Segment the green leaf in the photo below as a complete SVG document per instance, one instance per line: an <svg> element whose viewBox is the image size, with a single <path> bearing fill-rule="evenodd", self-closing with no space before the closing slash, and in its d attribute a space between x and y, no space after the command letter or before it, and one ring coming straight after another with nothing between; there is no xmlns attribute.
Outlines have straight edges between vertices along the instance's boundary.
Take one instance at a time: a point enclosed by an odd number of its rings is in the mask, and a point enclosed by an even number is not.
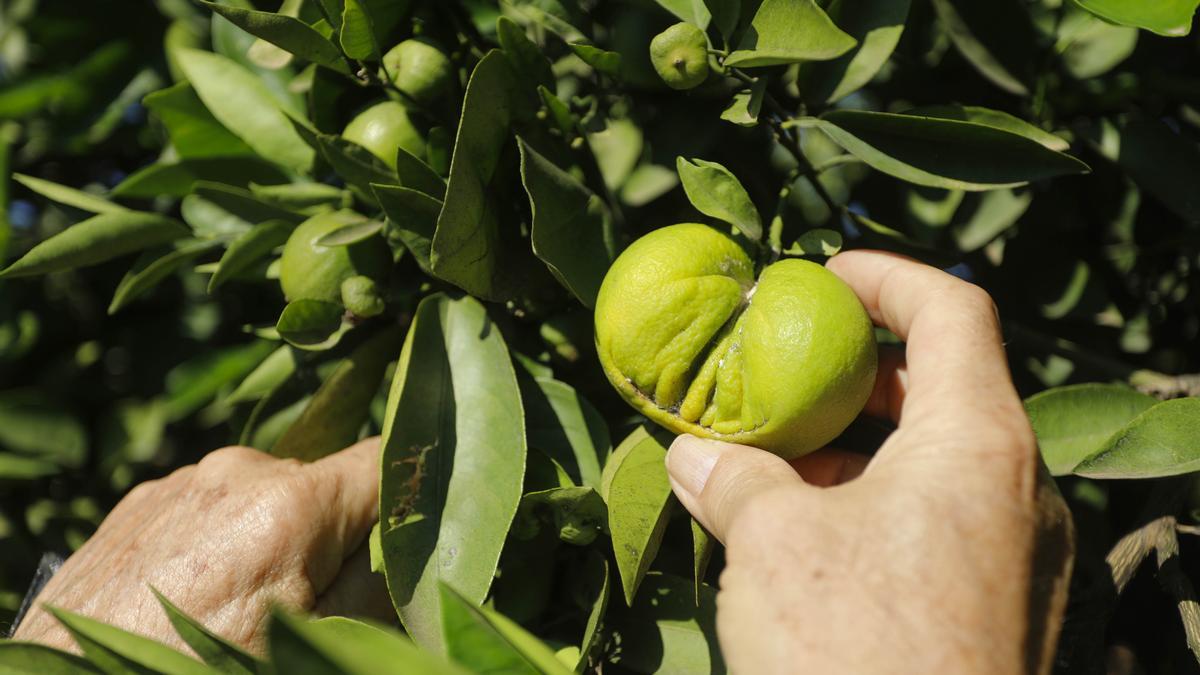
<svg viewBox="0 0 1200 675"><path fill-rule="evenodd" d="M989 191L980 195L978 202L971 207L961 208L956 216L965 212L970 213L963 221L954 225L953 234L960 251L967 252L978 250L1012 227L1027 210L1032 202L1033 196L1031 190L1011 190L1004 189Z"/></svg>
<svg viewBox="0 0 1200 675"><path fill-rule="evenodd" d="M556 166L526 143L523 139L519 139L522 180L529 198L533 217L531 236L533 251L547 266L556 278L586 306L592 308L605 274L614 256L612 241L612 216L606 203L572 175Z"/></svg>
<svg viewBox="0 0 1200 675"><path fill-rule="evenodd" d="M325 349L333 345L344 331L343 319L344 311L339 304L316 300L296 300L286 305L276 325L279 335L295 346L306 349Z"/></svg>
<svg viewBox="0 0 1200 675"><path fill-rule="evenodd" d="M277 612L273 616L268 630L272 665L277 673L292 675L455 675L468 675L466 671L418 648L403 636L389 629L342 617L331 617L315 621L307 621Z"/></svg>
<svg viewBox="0 0 1200 675"><path fill-rule="evenodd" d="M974 122L899 114L845 110L828 112L813 123L835 142L875 169L915 184L948 189L983 190L1019 186L1035 180L1090 171L1087 165L1072 157L1049 149L1037 142L1018 134Z"/></svg>
<svg viewBox="0 0 1200 675"><path fill-rule="evenodd" d="M61 472L61 468L54 463L32 458L0 452L0 480L30 480L54 475Z"/></svg>
<svg viewBox="0 0 1200 675"><path fill-rule="evenodd" d="M621 647L621 664L634 672L649 673L701 673L723 675L726 671L716 635L716 592L708 586L701 587L700 602L696 603L693 581L667 574L649 573L635 603L628 609L619 606L612 608L605 628L615 633Z"/></svg>
<svg viewBox="0 0 1200 675"><path fill-rule="evenodd" d="M189 194L197 181L220 181L235 185L246 185L252 182L266 184L284 182L288 177L275 165L253 156L235 157L190 158L168 163L154 163L130 175L112 190L112 197L144 198L151 199L163 196L182 197Z"/></svg>
<svg viewBox="0 0 1200 675"><path fill-rule="evenodd" d="M712 19L712 15L706 3L702 0L655 0L657 4L673 14L682 21L698 26L702 31L707 29Z"/></svg>
<svg viewBox="0 0 1200 675"><path fill-rule="evenodd" d="M522 286L521 273L525 267L519 260L523 257L515 232L503 232L498 213L500 206L488 189L499 164L503 148L508 139L512 112L511 93L515 86L512 73L502 52L493 49L479 63L469 79L453 155L446 195L430 250L431 271L438 277L482 299L497 301L509 300Z"/></svg>
<svg viewBox="0 0 1200 675"><path fill-rule="evenodd" d="M430 165L401 148L398 153L396 171L400 185L426 194L439 200L443 200L446 192L446 181Z"/></svg>
<svg viewBox="0 0 1200 675"><path fill-rule="evenodd" d="M590 545L602 531L607 530L607 511L605 503L593 487L561 486L527 493L522 498L517 517L523 530L537 532L541 522L551 523L560 541L579 546Z"/></svg>
<svg viewBox="0 0 1200 675"><path fill-rule="evenodd" d="M393 326L376 334L354 350L321 385L302 413L271 449L271 454L277 457L298 459L307 462L311 462L350 446L359 438L360 431L369 417L369 405L378 392L385 368L398 351L401 334L399 326Z"/></svg>
<svg viewBox="0 0 1200 675"><path fill-rule="evenodd" d="M147 251L140 256L118 284L107 311L108 315L113 315L135 300L143 296L172 274L201 255L219 245L219 241L189 239L176 242L169 251L153 250Z"/></svg>
<svg viewBox="0 0 1200 675"><path fill-rule="evenodd" d="M113 213L129 211L125 207L114 203L98 195L71 188L38 178L18 173L12 173L13 179L34 192L55 202L95 214L104 213Z"/></svg>
<svg viewBox="0 0 1200 675"><path fill-rule="evenodd" d="M1190 34L1194 14L1200 4L1200 0L1155 0L1151 2L1140 0L1073 0L1076 4L1110 22L1121 25L1142 28L1167 37L1180 37Z"/></svg>
<svg viewBox="0 0 1200 675"><path fill-rule="evenodd" d="M538 86L553 90L556 85L550 62L536 43L529 39L524 28L506 16L499 16L496 24L498 40L513 71L520 79L531 81Z"/></svg>
<svg viewBox="0 0 1200 675"><path fill-rule="evenodd" d="M481 607L443 582L439 584L442 610L443 635L448 655L456 661L474 672L487 673L526 673L530 675L565 675L571 672L558 659L550 648L508 618Z"/></svg>
<svg viewBox="0 0 1200 675"><path fill-rule="evenodd" d="M282 220L296 225L305 220L304 216L273 204L264 200L246 189L221 182L207 181L198 181L193 187L194 193L250 224L257 224L272 220Z"/></svg>
<svg viewBox="0 0 1200 675"><path fill-rule="evenodd" d="M181 48L178 53L178 61L196 92L215 118L264 158L297 172L306 172L311 168L315 153L296 133L277 99L269 93L261 81L246 69L229 59L214 53Z"/></svg>
<svg viewBox="0 0 1200 675"><path fill-rule="evenodd" d="M1032 78L1032 55L1038 52L1036 34L1027 10L1019 0L994 0L987 2L972 0L931 0L937 14L957 49L970 64L995 85L1011 93L1024 96L1029 94L1028 84Z"/></svg>
<svg viewBox="0 0 1200 675"><path fill-rule="evenodd" d="M621 70L621 57L619 53L602 49L586 44L568 44L572 51L582 60L598 72L613 77L619 77Z"/></svg>
<svg viewBox="0 0 1200 675"><path fill-rule="evenodd" d="M763 0L736 49L725 59L724 64L730 67L759 67L808 61L834 59L852 49L857 43L855 39L841 30L817 4L814 0Z"/></svg>
<svg viewBox="0 0 1200 675"><path fill-rule="evenodd" d="M334 170L360 197L369 202L374 199L370 187L372 183L393 184L398 180L396 174L369 150L357 144L333 135L320 133L307 128L306 123L292 119L293 129L308 143L319 150L324 158ZM400 156L407 154L401 151Z"/></svg>
<svg viewBox="0 0 1200 675"><path fill-rule="evenodd" d="M1055 388L1037 394L1026 399L1025 406L1038 440L1042 456L1053 475L1068 475L1082 461L1105 446L1111 437L1131 420L1157 403L1156 399L1124 385L1089 383Z"/></svg>
<svg viewBox="0 0 1200 675"><path fill-rule="evenodd" d="M1005 112L976 106L946 105L925 106L907 111L903 114L918 116L965 121L986 126L1020 135L1036 142L1053 151L1064 152L1071 146L1067 141L1028 122Z"/></svg>
<svg viewBox="0 0 1200 675"><path fill-rule="evenodd" d="M763 232L760 216L744 187L730 171L718 163L697 159L689 160L678 156L677 170L687 196L695 208L704 214L735 226L750 239L757 242L761 241Z"/></svg>
<svg viewBox="0 0 1200 675"><path fill-rule="evenodd" d="M208 284L208 292L213 293L222 285L242 273L278 247L283 245L295 228L294 224L278 220L270 220L261 223L246 231L230 242Z"/></svg>
<svg viewBox="0 0 1200 675"><path fill-rule="evenodd" d="M808 101L831 103L841 99L868 84L889 59L901 37L911 4L911 0L835 0L826 7L830 18L843 30L859 42L856 47L834 60L802 64L799 80L800 90Z"/></svg>
<svg viewBox="0 0 1200 675"><path fill-rule="evenodd" d="M751 127L757 124L768 80L764 78L757 78L749 88L736 93L730 103L722 113L720 118L740 126Z"/></svg>
<svg viewBox="0 0 1200 675"><path fill-rule="evenodd" d="M384 222L380 220L370 220L351 224L328 233L321 237L316 243L319 245L328 247L347 246L366 240L379 234L384 226Z"/></svg>
<svg viewBox="0 0 1200 675"><path fill-rule="evenodd" d="M179 239L189 235L188 229L176 220L155 214L130 211L103 213L76 224L40 243L0 273L0 278L12 278L49 273L97 264L140 250Z"/></svg>
<svg viewBox="0 0 1200 675"><path fill-rule="evenodd" d="M832 256L837 254L841 249L843 243L841 234L833 230L819 228L804 232L790 247L782 252L789 255L810 256Z"/></svg>
<svg viewBox="0 0 1200 675"><path fill-rule="evenodd" d="M211 675L220 672L154 640L127 632L92 619L54 607L47 607L48 611L68 630L90 660L103 670L112 672L103 662L122 665L128 670L138 671L143 669L166 675Z"/></svg>
<svg viewBox="0 0 1200 675"><path fill-rule="evenodd" d="M6 675L75 675L79 673L102 673L82 657L39 644L13 641L0 641L0 671Z"/></svg>
<svg viewBox="0 0 1200 675"><path fill-rule="evenodd" d="M437 648L442 644L440 582L452 583L473 604L485 599L522 492L526 451L525 430L516 376L502 336L480 303L469 297L454 299L439 294L424 298L417 310L398 363L389 398L383 433L383 467L380 508L383 546L389 592L407 630L423 646Z"/></svg>
<svg viewBox="0 0 1200 675"><path fill-rule="evenodd" d="M247 32L302 58L342 73L349 73L349 69L336 46L319 32L299 19L279 13L249 10L205 0L200 0L201 3Z"/></svg>
<svg viewBox="0 0 1200 675"><path fill-rule="evenodd" d="M302 182L279 185L267 185L249 184L249 191L261 200L292 212L312 215L319 210L326 209L350 208L351 197L346 190L334 186L317 183Z"/></svg>
<svg viewBox="0 0 1200 675"><path fill-rule="evenodd" d="M1137 45L1139 32L1136 28L1111 24L1084 10L1067 11L1059 23L1055 48L1068 72L1077 79L1086 80L1100 76L1108 72L1132 55Z"/></svg>
<svg viewBox="0 0 1200 675"><path fill-rule="evenodd" d="M339 42L346 55L350 58L360 60L368 59L375 60L380 60L380 53L371 16L365 4L360 0L343 0L343 9L339 31Z"/></svg>
<svg viewBox="0 0 1200 675"><path fill-rule="evenodd" d="M372 188L380 205L387 217L385 233L390 242L394 236L413 256L422 270L428 271L430 264L430 250L437 223L437 218L443 207L443 202L422 192L404 187L391 186L372 184Z"/></svg>
<svg viewBox="0 0 1200 675"><path fill-rule="evenodd" d="M565 469L574 484L600 488L601 464L611 450L611 442L606 424L599 412L570 385L556 380L545 378L533 378L520 378L522 399L527 421L527 437L531 446L541 449Z"/></svg>
<svg viewBox="0 0 1200 675"><path fill-rule="evenodd" d="M600 648L603 638L602 626L610 595L610 577L608 560L601 555L593 553L588 559L583 573L588 582L588 586L595 590L588 617L580 644L580 658L575 669L575 673L583 673L592 661L592 653Z"/></svg>
<svg viewBox="0 0 1200 675"><path fill-rule="evenodd" d="M1200 192L1194 188L1200 183L1200 150L1192 140L1174 131L1160 120L1136 120L1119 127L1104 119L1095 129L1090 139L1098 152L1124 169L1137 185L1187 222L1193 224L1200 223Z"/></svg>
<svg viewBox="0 0 1200 675"><path fill-rule="evenodd" d="M210 631L201 624L184 613L156 589L150 587L179 637L207 664L223 673L234 675L254 675L259 672L263 664L240 648Z"/></svg>
<svg viewBox="0 0 1200 675"><path fill-rule="evenodd" d="M25 390L0 391L0 448L51 462L51 466L79 467L86 462L88 453L88 436L82 422L60 405L33 391Z"/></svg>
<svg viewBox="0 0 1200 675"><path fill-rule="evenodd" d="M241 381L235 390L224 399L227 404L234 404L259 400L269 394L292 376L297 367L296 354L290 346L284 345L275 350Z"/></svg>
<svg viewBox="0 0 1200 675"><path fill-rule="evenodd" d="M693 544L693 562L694 598L697 608L700 604L704 587L704 581L712 554L716 547L717 542L715 538L710 535L698 521L691 518L691 528Z"/></svg>
<svg viewBox="0 0 1200 675"><path fill-rule="evenodd" d="M1184 398L1160 402L1144 411L1111 436L1101 448L1078 464L1073 470L1075 474L1091 478L1120 479L1136 478L1140 479L1179 475L1200 470L1200 398Z"/></svg>
<svg viewBox="0 0 1200 675"><path fill-rule="evenodd" d="M665 467L666 445L661 433L653 434L642 425L623 441L605 466L605 477L602 481L602 495L609 506L609 524L614 552L627 604L632 605L639 586L658 552L671 510L671 490Z"/></svg>
<svg viewBox="0 0 1200 675"><path fill-rule="evenodd" d="M143 104L156 116L166 129L172 146L182 159L232 157L254 154L252 148L223 126L206 107L189 83L182 82L144 96Z"/></svg>
<svg viewBox="0 0 1200 675"><path fill-rule="evenodd" d="M222 390L243 378L265 359L271 351L273 344L265 340L256 340L247 344L216 350L202 350L198 355L168 371L166 378L166 391L165 412L169 421L176 421L191 414L210 402Z"/></svg>

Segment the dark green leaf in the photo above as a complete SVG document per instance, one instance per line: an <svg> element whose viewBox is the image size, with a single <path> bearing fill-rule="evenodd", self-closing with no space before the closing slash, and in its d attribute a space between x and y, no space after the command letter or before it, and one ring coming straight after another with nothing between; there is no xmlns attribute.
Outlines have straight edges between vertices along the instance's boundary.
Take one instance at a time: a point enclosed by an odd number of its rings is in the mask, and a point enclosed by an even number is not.
<svg viewBox="0 0 1200 675"><path fill-rule="evenodd" d="M343 308L338 304L316 300L296 300L286 305L276 325L276 329L283 338L293 345L308 349L325 349L332 345L332 340L336 340L343 331Z"/></svg>
<svg viewBox="0 0 1200 675"><path fill-rule="evenodd" d="M266 396L286 381L296 370L297 364L296 355L291 347L284 345L275 350L241 381L236 389L225 398L227 405L258 400Z"/></svg>
<svg viewBox="0 0 1200 675"><path fill-rule="evenodd" d="M593 307L603 278L614 256L612 245L612 217L606 203L578 180L555 165L520 139L521 167L522 180L529 198L533 216L531 238L534 253L546 264L555 277L587 307Z"/></svg>
<svg viewBox="0 0 1200 675"><path fill-rule="evenodd" d="M1157 0L1150 2L1139 0L1073 0L1076 4L1108 21L1121 25L1139 27L1167 37L1185 36L1190 33L1194 15L1200 0Z"/></svg>
<svg viewBox="0 0 1200 675"><path fill-rule="evenodd" d="M604 50L588 44L569 44L571 49L579 58L599 72L614 77L620 76L621 68L621 57L620 53Z"/></svg>
<svg viewBox="0 0 1200 675"><path fill-rule="evenodd" d="M693 581L667 574L649 573L635 602L629 609L618 606L611 608L606 628L616 633L621 642L621 664L635 672L648 673L699 673L722 675L726 670L717 640L716 627L716 591L706 586L701 588L700 602L696 604Z"/></svg>
<svg viewBox="0 0 1200 675"><path fill-rule="evenodd" d="M609 507L609 524L615 556L627 604L632 605L639 586L659 549L671 509L671 489L667 476L665 464L666 447L660 434L654 435L642 425L623 441L605 465L601 494Z"/></svg>
<svg viewBox="0 0 1200 675"><path fill-rule="evenodd" d="M346 246L357 243L378 235L382 230L384 225L383 221L375 220L370 220L349 225L328 233L320 238L315 244L328 247L339 246Z"/></svg>
<svg viewBox="0 0 1200 675"><path fill-rule="evenodd" d="M1085 459L1073 469L1074 473L1091 478L1151 478L1184 474L1200 470L1200 398L1184 398L1157 403L1140 414L1111 436L1099 450Z"/></svg>
<svg viewBox="0 0 1200 675"><path fill-rule="evenodd" d="M81 657L36 643L9 641L0 641L0 671L8 675L75 675L79 673L97 674L102 672ZM0 469L0 476L4 471Z"/></svg>
<svg viewBox="0 0 1200 675"><path fill-rule="evenodd" d="M1119 128L1105 119L1098 126L1091 139L1095 148L1108 159L1117 162L1142 189L1152 195L1169 209L1189 223L1200 223L1200 192L1194 188L1200 184L1200 151L1195 142L1176 132L1158 120L1135 120Z"/></svg>
<svg viewBox="0 0 1200 675"><path fill-rule="evenodd" d="M107 200L101 196L71 188L48 181L18 173L12 173L13 179L33 191L55 202L92 213L112 213L128 211L125 207Z"/></svg>
<svg viewBox="0 0 1200 675"><path fill-rule="evenodd" d="M1137 28L1113 25L1085 11L1077 10L1066 12L1059 24L1055 48L1059 52L1063 65L1077 79L1086 80L1100 76L1108 72L1131 56L1137 45L1139 33Z"/></svg>
<svg viewBox="0 0 1200 675"><path fill-rule="evenodd" d="M767 78L757 78L751 87L736 93L728 106L721 114L721 118L734 124L741 126L751 127L757 124L767 84Z"/></svg>
<svg viewBox="0 0 1200 675"><path fill-rule="evenodd" d="M228 641L210 631L198 622L184 613L157 590L151 588L179 637L206 663L221 672L232 675L254 675L259 672L262 665L259 661Z"/></svg>
<svg viewBox="0 0 1200 675"><path fill-rule="evenodd" d="M421 192L435 198L440 201L444 198L446 190L446 181L426 163L401 148L398 153L396 172L401 186Z"/></svg>
<svg viewBox="0 0 1200 675"><path fill-rule="evenodd" d="M343 73L349 73L349 69L337 48L327 38L299 19L279 13L255 11L204 0L200 2L247 32L302 58Z"/></svg>
<svg viewBox="0 0 1200 675"><path fill-rule="evenodd" d="M1026 400L1025 406L1036 434L1043 459L1053 475L1068 475L1082 461L1105 446L1111 437L1135 417L1157 403L1154 398L1123 385L1089 383L1055 388L1037 394Z"/></svg>
<svg viewBox="0 0 1200 675"><path fill-rule="evenodd" d="M373 194L369 186L374 183L393 185L397 180L396 174L385 163L364 147L336 136L317 132L306 128L304 123L293 120L294 129L303 138L314 147L319 149L323 157L344 181L361 197L369 202L373 200ZM401 155L407 154L401 151Z"/></svg>
<svg viewBox="0 0 1200 675"><path fill-rule="evenodd" d="M81 466L87 459L88 439L86 430L79 419L43 396L28 390L0 391L0 448L51 462L55 465L74 467Z"/></svg>
<svg viewBox="0 0 1200 675"><path fill-rule="evenodd" d="M855 39L838 28L814 0L763 0L737 47L725 60L725 66L742 67L758 67L794 63L805 61L834 59L852 49L857 43Z"/></svg>
<svg viewBox="0 0 1200 675"><path fill-rule="evenodd" d="M114 188L111 194L115 197L144 198L154 198L162 196L182 197L190 193L195 183L202 180L217 181L243 186L252 182L264 184L285 182L287 177L277 166L255 157L221 157L184 159L177 162L152 164L132 174Z"/></svg>
<svg viewBox="0 0 1200 675"><path fill-rule="evenodd" d="M208 292L212 293L228 280L235 278L241 273L259 261L277 247L282 246L295 228L294 224L283 221L273 220L259 224L237 236L228 246L208 284Z"/></svg>
<svg viewBox="0 0 1200 675"><path fill-rule="evenodd" d="M196 92L215 118L264 158L295 171L306 172L312 165L315 154L295 132L279 102L266 89L262 81L236 63L215 53L185 49L178 52L179 62Z"/></svg>
<svg viewBox="0 0 1200 675"><path fill-rule="evenodd" d="M297 420L289 428L271 449L271 455L310 462L350 446L359 438L359 434L369 415L369 404L377 393L387 364L399 351L401 331L398 327L392 327L376 334L353 351L322 384Z"/></svg>
<svg viewBox="0 0 1200 675"><path fill-rule="evenodd" d="M539 86L552 90L555 86L555 79L550 62L535 43L527 37L525 29L505 15L497 19L497 37L506 57L509 61L513 71L522 79L530 81Z"/></svg>
<svg viewBox="0 0 1200 675"><path fill-rule="evenodd" d="M735 226L752 241L761 241L763 232L761 218L744 187L730 171L718 163L697 159L689 160L678 156L677 170L685 191L692 204L702 213Z"/></svg>
<svg viewBox="0 0 1200 675"><path fill-rule="evenodd" d="M479 606L443 582L439 584L442 610L443 634L447 652L451 658L475 672L539 675L565 675L571 672L555 655L549 647L508 618Z"/></svg>
<svg viewBox="0 0 1200 675"><path fill-rule="evenodd" d="M341 21L338 31L341 48L349 58L360 60L370 59L379 60L381 55L376 39L374 25L366 4L361 0L343 0L343 9Z"/></svg>
<svg viewBox="0 0 1200 675"><path fill-rule="evenodd" d="M406 249L410 251L422 269L428 272L430 249L436 226L438 215L444 206L441 201L424 193L408 188L373 184L372 188L389 222L385 231L387 236L397 238Z"/></svg>
<svg viewBox="0 0 1200 675"><path fill-rule="evenodd" d="M856 91L867 84L885 64L899 42L908 14L911 0L835 0L826 7L830 18L843 30L858 41L857 47L833 60L803 64L799 78L800 90L808 101L832 103Z"/></svg>
<svg viewBox="0 0 1200 675"><path fill-rule="evenodd" d="M861 111L840 110L827 113L814 123L834 141L875 169L916 184L948 189L981 190L1018 186L1036 180L1062 175L1087 172L1088 166L1073 157L1051 150L1024 136L974 122L928 117Z"/></svg>
<svg viewBox="0 0 1200 675"><path fill-rule="evenodd" d="M835 230L823 229L818 228L804 232L790 247L782 252L789 255L810 256L833 256L840 251L843 243L841 234Z"/></svg>
<svg viewBox="0 0 1200 675"><path fill-rule="evenodd" d="M189 83L181 82L168 88L148 94L143 100L143 105L156 115L167 131L172 146L181 158L233 157L253 154L251 147L224 127L205 106Z"/></svg>
<svg viewBox="0 0 1200 675"><path fill-rule="evenodd" d="M591 544L601 532L607 529L607 510L604 501L593 487L562 486L528 493L522 497L517 517L519 521L532 524L531 530L536 531L541 521L552 524L558 538L563 542L580 546Z"/></svg>
<svg viewBox="0 0 1200 675"><path fill-rule="evenodd" d="M1019 0L992 0L988 2L978 2L974 0L931 0L938 16L958 51L983 75L1000 88L1017 95L1028 95L1032 71L1031 57L1036 51L1036 36L1028 11Z"/></svg>
<svg viewBox="0 0 1200 675"><path fill-rule="evenodd" d="M143 669L166 675L214 675L220 672L154 640L127 632L92 619L57 608L47 608L80 645L90 661L107 671L101 661L114 662L139 670Z"/></svg>
<svg viewBox="0 0 1200 675"><path fill-rule="evenodd" d="M188 229L176 220L155 214L130 211L100 214L79 223L38 244L21 258L0 272L0 278L11 278L56 272L99 263L150 247L180 239L190 234Z"/></svg>
<svg viewBox="0 0 1200 675"><path fill-rule="evenodd" d="M268 630L273 671L280 674L301 675L468 675L466 671L416 647L407 639L391 630L343 617L333 617L309 622L277 612L273 617Z"/></svg>
<svg viewBox="0 0 1200 675"><path fill-rule="evenodd" d="M281 185L260 185L251 183L249 187L250 192L265 202L273 204L289 211L312 215L318 210L328 208L334 209L351 207L351 197L346 190L334 186L317 183L293 183Z"/></svg>
<svg viewBox="0 0 1200 675"><path fill-rule="evenodd" d="M693 518L691 522L691 528L693 544L693 570L695 603L699 607L704 587L704 580L711 557L716 545L716 539L709 534L700 523Z"/></svg>
<svg viewBox="0 0 1200 675"><path fill-rule="evenodd" d="M567 471L574 484L600 488L601 465L611 450L611 442L605 421L592 405L567 384L546 377L533 380L521 378L521 392L527 420L527 437L531 445L544 451Z"/></svg>
<svg viewBox="0 0 1200 675"><path fill-rule="evenodd" d="M241 380L266 358L274 345L266 340L257 340L247 344L216 350L201 350L198 355L167 372L166 379L166 391L165 412L169 421L176 421L191 414L210 402L222 390Z"/></svg>
<svg viewBox="0 0 1200 675"><path fill-rule="evenodd" d="M304 216L270 203L255 195L249 190L219 182L207 181L199 181L193 187L194 193L215 204L224 210L253 225L273 220L279 220L297 224L305 220Z"/></svg>
<svg viewBox="0 0 1200 675"><path fill-rule="evenodd" d="M966 121L1021 135L1042 145L1050 150L1065 152L1071 147L1067 141L1028 122L1005 112L976 106L946 105L934 105L909 110L904 113L909 115Z"/></svg>
<svg viewBox="0 0 1200 675"><path fill-rule="evenodd" d="M482 602L490 587L509 527L521 499L526 452L525 431L517 381L503 338L479 302L471 298L452 299L442 294L425 298L417 310L398 363L388 402L383 435L384 451L381 490L381 536L389 590L407 630L419 644L435 648L442 644L440 582L452 583L473 603Z"/></svg>
<svg viewBox="0 0 1200 675"><path fill-rule="evenodd" d="M169 251L153 250L147 251L140 256L118 284L108 308L108 314L113 315L133 301L144 295L173 273L199 256L219 245L219 241L190 239L176 242Z"/></svg>
<svg viewBox="0 0 1200 675"><path fill-rule="evenodd" d="M583 673L592 661L592 653L601 646L603 634L602 626L610 595L610 582L609 565L607 559L597 554L592 554L587 561L584 573L586 575L589 587L595 589L588 618L580 644L580 658L575 669L576 673Z"/></svg>

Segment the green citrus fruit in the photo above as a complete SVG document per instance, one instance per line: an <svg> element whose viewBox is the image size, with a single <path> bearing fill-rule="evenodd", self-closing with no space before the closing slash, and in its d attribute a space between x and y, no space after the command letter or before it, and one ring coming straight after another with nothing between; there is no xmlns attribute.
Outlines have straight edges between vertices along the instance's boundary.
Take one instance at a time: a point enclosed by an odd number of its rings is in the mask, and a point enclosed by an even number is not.
<svg viewBox="0 0 1200 675"><path fill-rule="evenodd" d="M361 275L376 278L384 278L390 266L391 257L386 243L379 237L372 237L346 246L326 246L318 243L322 237L346 226L365 220L363 216L352 211L334 211L316 215L301 223L289 237L284 247L280 263L280 281L283 292L288 301L303 300L317 300L342 304L342 285L347 279Z"/></svg>
<svg viewBox="0 0 1200 675"><path fill-rule="evenodd" d="M454 80L454 66L444 52L433 42L424 38L416 38L403 41L387 52L383 58L384 67L398 89L418 102L427 105L432 103L451 90Z"/></svg>
<svg viewBox="0 0 1200 675"><path fill-rule="evenodd" d="M418 157L423 158L425 153L425 139L413 124L405 108L400 102L386 101L371 106L359 114L348 124L343 132L342 137L368 150L392 169L396 167L397 152L401 148Z"/></svg>
<svg viewBox="0 0 1200 675"><path fill-rule="evenodd" d="M694 25L686 23L677 23L651 39L650 48L651 63L661 78L670 88L681 90L694 88L704 82L709 72L708 44L704 33Z"/></svg>
<svg viewBox="0 0 1200 675"><path fill-rule="evenodd" d="M340 288L342 303L349 312L358 317L367 318L381 314L385 308L385 301L376 281L368 276L359 275L347 278L342 283Z"/></svg>
<svg viewBox="0 0 1200 675"><path fill-rule="evenodd" d="M860 412L872 391L877 365L877 351L872 323L856 295L846 284L819 264L790 258L768 265L756 278L754 263L735 240L702 224L679 224L656 230L636 241L616 259L602 283L595 310L595 336L599 358L609 380L635 409L672 431L756 446L790 459L812 451L834 439Z"/></svg>

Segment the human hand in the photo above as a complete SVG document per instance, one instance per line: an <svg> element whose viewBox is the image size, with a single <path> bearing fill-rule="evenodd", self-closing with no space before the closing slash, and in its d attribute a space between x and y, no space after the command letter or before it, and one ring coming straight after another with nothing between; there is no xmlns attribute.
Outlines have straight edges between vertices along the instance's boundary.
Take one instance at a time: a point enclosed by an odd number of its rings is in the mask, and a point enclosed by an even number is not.
<svg viewBox="0 0 1200 675"><path fill-rule="evenodd" d="M905 355L881 353L879 377L865 413L892 419L898 426L869 463L863 456L827 449L789 462L757 449L681 435L666 456L672 488L685 507L726 546L726 567L720 579L717 619L719 637L730 671L741 673L1015 673L1048 671L1064 605L1071 561L1069 513L1041 468L1036 441L1010 378L995 307L985 291L931 267L884 253L859 251L834 256L827 266L854 289L876 324L887 327L906 342Z"/></svg>
<svg viewBox="0 0 1200 675"><path fill-rule="evenodd" d="M111 512L91 539L69 558L43 590L13 638L72 649L72 638L41 605L63 608L177 646L183 646L149 588L153 586L195 620L234 642L260 652L269 608L276 604L299 610L384 617L393 614L381 577L371 572L365 539L378 515L379 439L370 439L311 464L277 459L254 449L239 447L222 448L162 479L139 484Z"/></svg>

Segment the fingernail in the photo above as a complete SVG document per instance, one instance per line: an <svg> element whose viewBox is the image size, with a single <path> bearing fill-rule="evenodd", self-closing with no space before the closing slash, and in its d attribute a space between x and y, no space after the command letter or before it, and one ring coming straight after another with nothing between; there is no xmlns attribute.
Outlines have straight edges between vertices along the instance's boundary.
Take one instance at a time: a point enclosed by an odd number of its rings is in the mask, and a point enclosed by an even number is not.
<svg viewBox="0 0 1200 675"><path fill-rule="evenodd" d="M717 443L685 434L680 436L671 444L666 459L668 472L678 486L693 497L698 497L702 491L714 466L720 451Z"/></svg>

